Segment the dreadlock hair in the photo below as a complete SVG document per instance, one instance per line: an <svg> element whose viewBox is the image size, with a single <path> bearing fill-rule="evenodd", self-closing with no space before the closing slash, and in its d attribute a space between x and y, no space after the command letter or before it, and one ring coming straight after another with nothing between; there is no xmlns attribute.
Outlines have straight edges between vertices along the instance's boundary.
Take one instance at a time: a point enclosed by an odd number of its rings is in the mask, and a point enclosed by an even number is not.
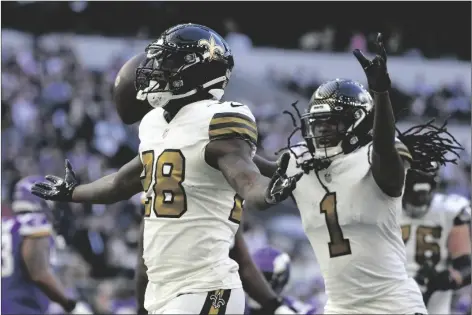
<svg viewBox="0 0 472 315"><path fill-rule="evenodd" d="M457 158L460 158L459 151L464 149L453 136L447 130L447 119L440 128L433 125L435 118L425 124L412 127L402 133L396 128L399 140L405 144L409 150L412 157L411 169L423 173L435 172L440 166L449 163L457 164ZM447 158L446 153L452 153L456 158Z"/></svg>
<svg viewBox="0 0 472 315"><path fill-rule="evenodd" d="M440 165L444 165L447 163L452 163L457 165L457 158L459 158L459 151L464 149L454 137L454 136L447 131L447 119L441 127L434 126L435 118L425 124L413 126L404 132L402 132L396 127L398 138L402 143L406 145L412 156L411 170L426 174L437 171ZM294 129L287 139L287 145L276 152L276 156L283 151L288 150L297 158L296 165L308 174L310 170L315 170L316 174L321 169L325 168L327 161L322 161L316 160L306 144L300 144L292 145L291 141L294 135L303 128L303 121L299 110L296 105L298 101L291 104L301 123L300 127L297 123L294 114L287 110L282 113L290 116ZM292 150L296 147L303 147L307 149L298 154ZM310 153L311 158L299 163L298 159ZM456 158L446 158L447 153L452 153Z"/></svg>

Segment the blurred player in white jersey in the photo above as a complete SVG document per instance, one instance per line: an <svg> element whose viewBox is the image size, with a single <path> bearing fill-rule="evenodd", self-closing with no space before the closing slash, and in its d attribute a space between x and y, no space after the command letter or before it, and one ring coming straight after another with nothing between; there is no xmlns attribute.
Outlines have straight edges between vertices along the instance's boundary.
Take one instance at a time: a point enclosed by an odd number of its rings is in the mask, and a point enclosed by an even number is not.
<svg viewBox="0 0 472 315"><path fill-rule="evenodd" d="M452 194L448 195L435 192L438 182L437 173L425 174L409 171L407 175L403 200L402 234L407 250L407 270L409 275L415 278L422 289L425 301L429 314L451 314L451 301L453 291L471 283L471 247L470 236L471 208L470 201L461 196Z"/></svg>
<svg viewBox="0 0 472 315"><path fill-rule="evenodd" d="M301 130L304 141L296 145L289 144L288 148L292 155L287 174L294 174L301 169L305 172L292 194L300 211L304 229L317 257L324 278L328 300L324 310L325 314L427 314L420 290L414 279L408 276L406 268L406 253L401 234L400 222L402 207L401 203L406 171L410 166L424 170L431 166L432 159L445 164L444 154L450 150L461 149L459 145L452 147L445 145L441 134L447 133L428 124L395 136L395 120L388 92L391 84L386 65L387 56L379 33L378 40L378 55L372 60L368 60L358 49L353 52L364 70L373 98L359 83L349 80L336 79L322 84L314 93L303 116L294 105L302 124L294 130ZM295 116L291 116L296 126Z"/></svg>

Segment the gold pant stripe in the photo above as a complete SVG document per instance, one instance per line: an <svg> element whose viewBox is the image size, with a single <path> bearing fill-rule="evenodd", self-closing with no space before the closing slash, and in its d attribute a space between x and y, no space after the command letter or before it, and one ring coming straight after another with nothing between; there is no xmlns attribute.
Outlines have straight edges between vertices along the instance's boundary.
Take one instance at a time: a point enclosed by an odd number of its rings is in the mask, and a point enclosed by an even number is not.
<svg viewBox="0 0 472 315"><path fill-rule="evenodd" d="M207 297L200 313L200 315L224 315L226 312L227 305L231 294L231 290L217 290L209 292L208 293Z"/></svg>

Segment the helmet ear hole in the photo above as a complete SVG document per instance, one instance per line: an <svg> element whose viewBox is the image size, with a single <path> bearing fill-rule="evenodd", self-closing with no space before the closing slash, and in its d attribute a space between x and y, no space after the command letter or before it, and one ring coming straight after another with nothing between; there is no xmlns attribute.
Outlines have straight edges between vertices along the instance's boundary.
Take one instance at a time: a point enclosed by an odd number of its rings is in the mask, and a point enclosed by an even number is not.
<svg viewBox="0 0 472 315"><path fill-rule="evenodd" d="M184 58L184 59L187 64L191 64L195 62L197 57L195 53L189 53L191 54L187 54Z"/></svg>

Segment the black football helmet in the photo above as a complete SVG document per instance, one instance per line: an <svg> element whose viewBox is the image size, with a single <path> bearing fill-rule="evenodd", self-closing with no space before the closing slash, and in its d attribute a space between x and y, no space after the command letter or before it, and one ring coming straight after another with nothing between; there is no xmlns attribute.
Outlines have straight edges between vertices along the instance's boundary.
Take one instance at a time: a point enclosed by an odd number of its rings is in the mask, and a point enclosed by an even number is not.
<svg viewBox="0 0 472 315"><path fill-rule="evenodd" d="M439 171L437 167L436 170L429 173L424 173L409 169L406 176L404 195L402 200L403 206L403 211L409 216L413 218L417 218L421 217L427 213L430 207L434 192L437 189L439 181ZM435 168L436 164L432 166Z"/></svg>
<svg viewBox="0 0 472 315"><path fill-rule="evenodd" d="M147 100L152 107L165 107L171 100L182 99L194 95L200 92L206 92L205 96L221 99L231 74L234 64L233 56L228 45L222 37L210 28L195 24L181 24L170 28L162 33L160 37L146 47L146 60L136 69L136 80L137 98L141 100Z"/></svg>
<svg viewBox="0 0 472 315"><path fill-rule="evenodd" d="M374 106L372 97L366 89L360 84L352 80L340 79L334 79L321 84L313 94L310 100L307 112L301 116L302 124L301 123L302 134L306 142L308 148L315 160L320 160L328 162L334 157L341 154L347 154L364 145L370 142L372 138L371 134L373 125L373 110Z"/></svg>

